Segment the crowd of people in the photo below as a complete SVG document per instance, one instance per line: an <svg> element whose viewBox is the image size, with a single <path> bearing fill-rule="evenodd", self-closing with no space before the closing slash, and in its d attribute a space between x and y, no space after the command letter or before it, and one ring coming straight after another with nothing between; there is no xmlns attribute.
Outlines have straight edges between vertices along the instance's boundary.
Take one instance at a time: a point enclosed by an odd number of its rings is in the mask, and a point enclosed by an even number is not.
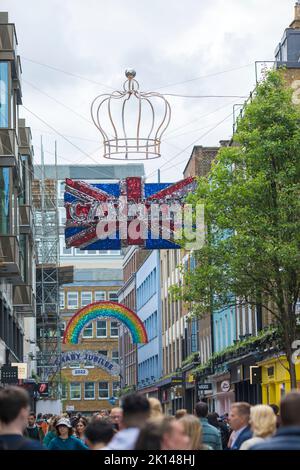
<svg viewBox="0 0 300 470"><path fill-rule="evenodd" d="M28 394L23 388L10 386L0 390L0 450L148 450L300 450L300 391L291 391L282 400L280 406L259 404L253 406L245 402L232 403L229 413L222 416L209 412L207 403L201 401L196 404L194 414L190 414L184 409L177 410L174 416L164 416L160 401L155 398L136 393L125 396L120 407L101 411L88 418L79 413L73 416L66 413L59 416L35 414L30 411Z"/></svg>

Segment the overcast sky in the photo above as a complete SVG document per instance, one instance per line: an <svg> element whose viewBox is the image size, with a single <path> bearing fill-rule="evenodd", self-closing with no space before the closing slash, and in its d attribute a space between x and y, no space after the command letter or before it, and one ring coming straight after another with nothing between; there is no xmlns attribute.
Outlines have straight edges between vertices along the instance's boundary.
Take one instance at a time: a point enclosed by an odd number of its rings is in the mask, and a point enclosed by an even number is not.
<svg viewBox="0 0 300 470"><path fill-rule="evenodd" d="M73 143L77 148L66 141L40 120L23 108L20 113L32 128L35 150L35 162L40 163L40 136L43 135L46 163L53 163L54 141L58 142L59 163L110 163L102 157L101 136L90 120L90 103L97 94L120 89L124 81L124 70L129 67L136 68L140 89L170 93L200 95L229 95L246 96L255 86L255 61L273 60L275 48L281 39L284 30L293 19L295 0L147 0L1 0L0 9L9 12L9 20L16 25L23 72L22 76L23 104L32 112ZM156 179L156 169L161 167L161 180L166 182L179 179L195 142L199 145L218 145L219 139L227 139L231 136L233 119L230 115L234 103L240 103L243 99L223 98L196 99L168 97L172 110L172 119L162 146L162 158L145 164L145 171L149 181ZM44 65L60 69L68 73L59 72ZM228 116L225 122L210 130Z"/></svg>

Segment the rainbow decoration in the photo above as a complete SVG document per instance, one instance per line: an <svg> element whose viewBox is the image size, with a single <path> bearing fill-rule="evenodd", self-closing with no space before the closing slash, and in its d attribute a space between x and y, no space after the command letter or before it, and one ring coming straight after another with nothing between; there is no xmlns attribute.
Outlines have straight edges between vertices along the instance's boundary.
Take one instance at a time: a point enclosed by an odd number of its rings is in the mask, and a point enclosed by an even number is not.
<svg viewBox="0 0 300 470"><path fill-rule="evenodd" d="M130 309L119 303L111 301L98 301L90 304L80 309L69 321L64 334L63 340L63 344L78 344L80 335L85 326L93 320L101 318L110 318L118 321L124 324L130 332L132 338L132 342L136 344L140 343L144 344L148 342L147 333L143 324L139 317Z"/></svg>

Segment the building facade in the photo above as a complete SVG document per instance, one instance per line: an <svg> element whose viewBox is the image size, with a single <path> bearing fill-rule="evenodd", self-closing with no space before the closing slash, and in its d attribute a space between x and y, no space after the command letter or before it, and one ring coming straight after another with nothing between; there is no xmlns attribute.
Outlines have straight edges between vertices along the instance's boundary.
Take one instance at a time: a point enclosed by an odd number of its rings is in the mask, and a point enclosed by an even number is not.
<svg viewBox="0 0 300 470"><path fill-rule="evenodd" d="M158 397L158 388L156 384L163 374L162 363L162 333L160 287L160 259L158 249L148 253L148 256L138 270L136 274L136 294L137 304L136 313L143 322L148 335L148 343L143 345L138 345L138 376L137 389L148 396L153 396Z"/></svg>
<svg viewBox="0 0 300 470"><path fill-rule="evenodd" d="M35 272L34 229L32 211L32 197L31 193L32 177L32 161L33 153L30 129L26 124L24 119L19 119L19 110L22 103L21 78L21 65L20 58L17 54L17 39L15 25L9 22L8 13L0 12L0 101L1 105L0 122L0 365L23 362L27 363L27 376L34 374L36 369L35 358L36 347L35 340Z"/></svg>

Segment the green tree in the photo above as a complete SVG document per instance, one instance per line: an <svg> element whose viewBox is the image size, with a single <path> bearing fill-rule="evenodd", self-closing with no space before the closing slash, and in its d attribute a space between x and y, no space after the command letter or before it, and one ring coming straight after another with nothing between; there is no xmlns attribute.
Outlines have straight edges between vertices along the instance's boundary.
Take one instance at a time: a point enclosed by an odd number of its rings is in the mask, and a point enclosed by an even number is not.
<svg viewBox="0 0 300 470"><path fill-rule="evenodd" d="M296 339L297 329L295 310L300 288L300 217L299 191L300 157L300 112L292 102L292 93L285 83L283 70L270 72L257 87L255 94L245 108L243 115L240 119L231 146L220 149L208 178L199 178L197 191L189 196L189 202L205 204L206 240L204 246L196 252L197 268L191 272L184 272L184 284L173 289L175 294L191 304L193 313L199 315L207 314L212 308L217 309L225 308L235 303L236 298L239 303L261 305L272 314L279 330L281 345L287 357L292 388L296 386L295 365L292 360L293 343Z"/></svg>

